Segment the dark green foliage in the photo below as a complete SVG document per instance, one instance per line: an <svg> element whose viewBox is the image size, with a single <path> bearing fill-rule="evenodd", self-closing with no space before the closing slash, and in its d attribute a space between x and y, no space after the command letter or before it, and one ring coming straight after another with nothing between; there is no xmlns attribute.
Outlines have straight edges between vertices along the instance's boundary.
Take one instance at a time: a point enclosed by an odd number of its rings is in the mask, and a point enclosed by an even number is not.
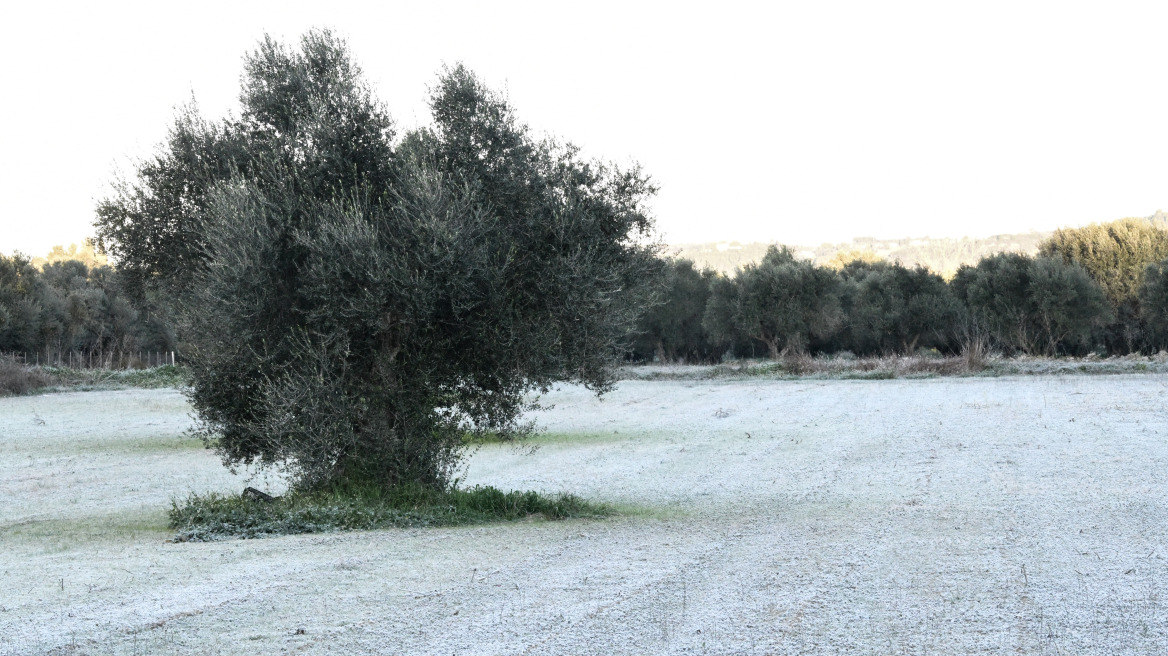
<svg viewBox="0 0 1168 656"><path fill-rule="evenodd" d="M899 264L854 262L845 266L841 274L845 282L841 296L845 315L844 326L837 341L850 351L863 354L882 353L912 354L919 348L947 349L954 336L954 329L962 309L942 277L920 267L909 269Z"/></svg>
<svg viewBox="0 0 1168 656"><path fill-rule="evenodd" d="M690 260L679 259L665 261L664 287L660 303L650 308L639 321L637 338L633 350L634 357L643 360L700 362L710 361L721 355L715 343L711 342L702 326L702 320L710 294L710 285L716 275L711 269L697 270Z"/></svg>
<svg viewBox="0 0 1168 656"><path fill-rule="evenodd" d="M310 33L294 51L267 40L247 58L240 118L214 123L184 118L156 167L105 206L103 240L142 274L186 290L182 326L191 373L190 402L227 465L283 466L302 490L359 480L384 488L417 483L439 490L446 486L468 430L513 436L526 430L518 418L529 406L524 394L567 379L604 391L613 383L612 364L652 288L660 267L648 239L652 226L643 204L655 190L643 173L580 160L574 147L534 138L505 101L461 66L444 71L431 95L435 126L395 138L388 115L372 96L342 42L327 33ZM177 273L157 264L165 258L149 235L123 231L117 217L132 217L150 199L168 196L151 181L197 177L174 201L185 209L164 223L190 256ZM180 161L213 162L235 150L231 166L188 169ZM179 144L200 144L193 155L175 147Z"/></svg>
<svg viewBox="0 0 1168 656"><path fill-rule="evenodd" d="M174 349L173 332L167 320L151 321L152 317L164 316L156 307L153 293L136 304L124 290L123 279L119 273L106 266L90 267L79 261L71 260L51 262L39 270L26 258L18 254L10 257L0 255L0 352L25 353L31 358L38 353L45 360L62 353L78 352L87 354L125 352L138 350L167 351Z"/></svg>
<svg viewBox="0 0 1168 656"><path fill-rule="evenodd" d="M1099 285L1077 264L1067 264L1057 259L1040 257L1033 260L1031 264L1029 298L1036 326L1038 352L1049 355L1060 353L1082 353L1091 350L1093 334L1112 320L1113 314Z"/></svg>
<svg viewBox="0 0 1168 656"><path fill-rule="evenodd" d="M375 193L385 193L394 169L392 121L364 84L343 43L327 32L307 34L296 52L267 37L246 59L239 118L216 122L202 118L193 102L180 113L157 156L140 164L135 181L118 181L114 196L98 204L96 226L98 243L116 257L126 277L143 288L158 286L177 291L185 289L203 269L209 255L207 237L211 191L229 179L245 179L259 190L298 200L282 209L290 220L281 237L287 240L307 208L296 205L306 199L324 200L353 192L364 185Z"/></svg>
<svg viewBox="0 0 1168 656"><path fill-rule="evenodd" d="M1093 332L1107 323L1112 315L1102 291L1080 266L1051 258L1031 258L1016 254L1001 254L981 260L976 267L962 267L952 282L953 291L969 310L969 319L992 337L997 346L1007 351L1051 355L1089 350Z"/></svg>
<svg viewBox="0 0 1168 656"><path fill-rule="evenodd" d="M714 280L703 325L714 340L730 340L740 333L765 344L771 357L776 358L784 351L799 353L805 351L811 339L830 335L838 326L841 316L839 293L841 281L834 272L797 259L789 249L772 246L760 263L747 265L732 279L718 277Z"/></svg>
<svg viewBox="0 0 1168 656"><path fill-rule="evenodd" d="M1153 349L1162 350L1168 347L1168 259L1146 266L1142 284L1137 292L1148 335L1148 343Z"/></svg>
<svg viewBox="0 0 1168 656"><path fill-rule="evenodd" d="M221 126L203 121L193 100L177 117L169 132L166 143L154 157L140 163L133 181L115 180L113 196L100 202L96 211L96 244L115 258L131 292L141 295L151 288L178 292L188 286L205 256L202 235L207 192L214 184L229 177L237 169L248 169L250 162L239 133L229 133Z"/></svg>
<svg viewBox="0 0 1168 656"><path fill-rule="evenodd" d="M1034 346L1034 327L1029 315L1028 294L1030 259L1023 255L1004 253L982 259L975 267L965 266L958 270L951 284L955 294L970 312L970 321L976 324L979 330L993 336L998 346L1009 351L1020 351L1030 352Z"/></svg>
<svg viewBox="0 0 1168 656"><path fill-rule="evenodd" d="M706 306L702 318L702 328L710 341L717 345L741 349L746 341L750 339L740 331L735 319L739 298L739 287L735 278L716 273L711 280Z"/></svg>
<svg viewBox="0 0 1168 656"><path fill-rule="evenodd" d="M534 492L503 492L493 487L455 488L443 491L420 485L404 485L390 489L374 486L334 488L292 495L268 501L216 494L192 495L182 502L173 501L168 523L176 532L176 541L202 541L230 538L253 538L278 535L387 528L459 525L498 521L514 521L536 516L550 520L605 517L614 513L608 506L589 503L573 495L544 496Z"/></svg>

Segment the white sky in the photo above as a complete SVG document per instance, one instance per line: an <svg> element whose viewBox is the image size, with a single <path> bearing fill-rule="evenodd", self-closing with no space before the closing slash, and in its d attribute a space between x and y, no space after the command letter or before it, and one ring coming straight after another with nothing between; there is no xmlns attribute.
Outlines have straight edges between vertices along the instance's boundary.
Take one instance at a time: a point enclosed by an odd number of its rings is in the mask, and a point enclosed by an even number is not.
<svg viewBox="0 0 1168 656"><path fill-rule="evenodd" d="M734 240L815 244L861 236L981 236L1149 214L1168 205L1168 3L800 2L716 3L308 2L88 3L74 6L27 2L5 6L0 41L0 252L45 253L52 245L89 237L95 201L106 194L116 166L127 171L161 141L178 105L194 94L206 116L219 117L235 105L242 58L266 32L291 42L310 27L330 27L346 38L377 92L403 128L429 121L424 96L442 62L462 61L496 87L505 87L521 118L537 129L575 141L588 155L642 164L662 188L653 206L667 242Z"/></svg>

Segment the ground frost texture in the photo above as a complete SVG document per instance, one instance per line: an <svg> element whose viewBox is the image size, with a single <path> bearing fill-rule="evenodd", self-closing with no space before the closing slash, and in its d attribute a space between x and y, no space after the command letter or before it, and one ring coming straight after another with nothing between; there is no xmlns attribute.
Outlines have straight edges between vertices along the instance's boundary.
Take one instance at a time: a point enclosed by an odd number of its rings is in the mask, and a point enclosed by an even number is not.
<svg viewBox="0 0 1168 656"><path fill-rule="evenodd" d="M223 471L214 455L181 434L190 422L181 394L167 390L72 393L0 400L0 654L48 653L724 654L1168 654L1168 513L1168 377L1157 375L858 381L626 381L602 400L577 387L558 388L543 400L556 406L536 416L548 433L522 447L485 445L468 461L467 482L575 494L623 508L617 519L297 536L197 544L168 542L164 514L171 498L193 491L241 491L248 479ZM278 479L250 481L278 491Z"/></svg>

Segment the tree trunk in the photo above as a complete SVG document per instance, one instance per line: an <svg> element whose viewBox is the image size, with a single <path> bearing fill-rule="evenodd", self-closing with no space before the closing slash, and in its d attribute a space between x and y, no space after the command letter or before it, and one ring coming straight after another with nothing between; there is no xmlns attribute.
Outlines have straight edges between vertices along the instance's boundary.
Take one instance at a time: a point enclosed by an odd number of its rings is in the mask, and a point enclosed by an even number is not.
<svg viewBox="0 0 1168 656"><path fill-rule="evenodd" d="M774 338L770 339L764 339L762 340L767 344L770 359L777 361L781 358L781 353L778 344L778 340Z"/></svg>

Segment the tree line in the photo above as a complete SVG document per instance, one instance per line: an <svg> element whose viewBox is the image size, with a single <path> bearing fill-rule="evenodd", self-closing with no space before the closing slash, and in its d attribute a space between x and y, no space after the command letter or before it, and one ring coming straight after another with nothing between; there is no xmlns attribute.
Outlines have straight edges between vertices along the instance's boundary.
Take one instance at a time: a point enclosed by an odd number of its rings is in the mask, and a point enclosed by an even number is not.
<svg viewBox="0 0 1168 656"><path fill-rule="evenodd" d="M103 354L174 350L176 341L172 312L164 297L154 292L136 297L127 290L122 273L111 266L96 263L92 258L63 259L50 257L38 263L17 252L10 256L0 255L0 352L26 354L29 360L55 361L65 353Z"/></svg>
<svg viewBox="0 0 1168 656"><path fill-rule="evenodd" d="M1037 256L1002 252L961 267L949 281L928 269L866 258L844 259L828 267L798 258L790 248L772 245L762 259L728 275L697 267L688 259L668 259L659 304L646 311L632 340L629 355L634 360L708 362L730 357L778 357L785 353L911 354L925 348L955 354L975 343L1009 354L1054 355L1123 354L1168 349L1168 231L1145 219L1128 219L1080 228L1059 230L1041 243Z"/></svg>
<svg viewBox="0 0 1168 656"><path fill-rule="evenodd" d="M955 354L976 339L1005 354L1070 355L1154 352L1168 347L1168 230L1148 220L1128 219L1057 232L1041 243L1037 256L1001 252L964 266L949 280L923 267L910 267L853 254L823 267L798 258L790 249L773 245L762 259L726 276L682 258L666 258L658 302L644 313L630 339L629 358L640 361L710 362L729 357L777 357L784 352L879 354L909 354L925 348ZM40 353L47 360L56 354L176 350L178 342L169 291L145 287L132 274L94 259L91 246L34 259L18 254L0 257L0 352Z"/></svg>

